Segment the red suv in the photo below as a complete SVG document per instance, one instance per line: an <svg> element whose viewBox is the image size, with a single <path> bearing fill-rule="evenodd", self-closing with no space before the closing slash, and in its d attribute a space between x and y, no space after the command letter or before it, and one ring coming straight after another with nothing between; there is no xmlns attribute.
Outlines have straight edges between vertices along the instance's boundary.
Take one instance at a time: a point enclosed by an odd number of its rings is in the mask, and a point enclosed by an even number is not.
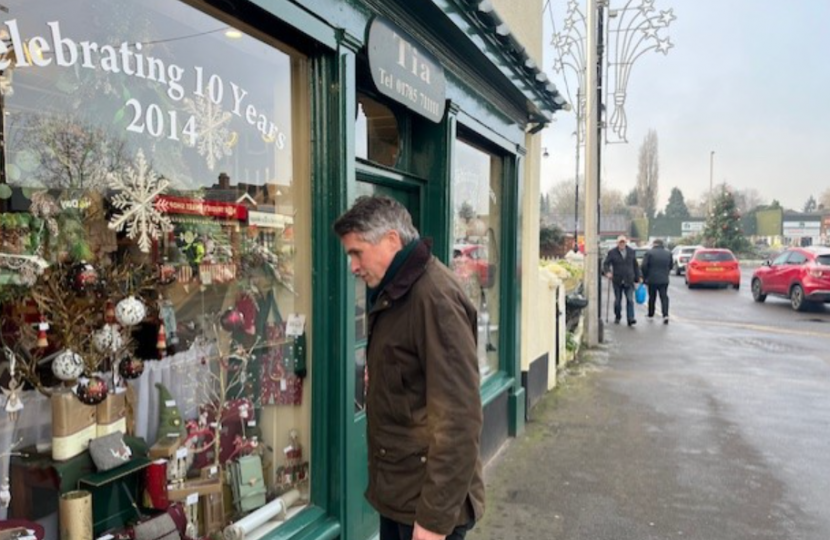
<svg viewBox="0 0 830 540"><path fill-rule="evenodd" d="M751 285L753 298L756 302L764 302L769 293L789 298L793 309L797 311L803 311L813 304L830 302L830 247L804 248L788 248L772 261L768 261L754 272Z"/></svg>

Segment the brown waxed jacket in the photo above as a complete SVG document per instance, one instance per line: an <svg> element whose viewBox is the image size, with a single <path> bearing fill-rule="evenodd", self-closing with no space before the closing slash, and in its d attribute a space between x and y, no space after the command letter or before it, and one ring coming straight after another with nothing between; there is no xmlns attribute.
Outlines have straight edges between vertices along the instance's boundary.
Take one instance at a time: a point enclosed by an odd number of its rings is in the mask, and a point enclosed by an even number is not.
<svg viewBox="0 0 830 540"><path fill-rule="evenodd" d="M449 534L453 528L481 518L484 508L484 489L479 449L482 420L476 341L477 331L477 313L449 269L433 256L427 243L420 241L393 279L380 293L369 315L368 382L366 401L369 462L369 481L366 498L381 515L402 523L417 523L428 530L441 534Z"/></svg>

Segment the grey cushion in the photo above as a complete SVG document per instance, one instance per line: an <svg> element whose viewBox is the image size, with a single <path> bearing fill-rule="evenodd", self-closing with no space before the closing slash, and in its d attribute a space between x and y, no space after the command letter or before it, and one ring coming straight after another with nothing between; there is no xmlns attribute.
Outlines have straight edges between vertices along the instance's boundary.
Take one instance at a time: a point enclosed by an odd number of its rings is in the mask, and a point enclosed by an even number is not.
<svg viewBox="0 0 830 540"><path fill-rule="evenodd" d="M89 451L92 459L99 471L106 471L130 461L132 453L130 449L123 440L123 435L119 430L108 435L94 439L90 442Z"/></svg>
<svg viewBox="0 0 830 540"><path fill-rule="evenodd" d="M135 540L181 540L181 536L172 517L169 513L164 513L134 526L134 536Z"/></svg>

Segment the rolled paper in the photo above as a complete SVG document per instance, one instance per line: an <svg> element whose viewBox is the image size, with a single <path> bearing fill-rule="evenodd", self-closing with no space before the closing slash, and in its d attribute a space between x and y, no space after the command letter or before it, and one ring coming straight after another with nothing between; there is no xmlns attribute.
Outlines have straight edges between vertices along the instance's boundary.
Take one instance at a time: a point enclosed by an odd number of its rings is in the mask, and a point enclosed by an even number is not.
<svg viewBox="0 0 830 540"><path fill-rule="evenodd" d="M292 489L284 494L234 523L227 526L224 530L224 536L225 540L242 540L251 532L275 517L285 519L287 509L300 500L300 494L298 490Z"/></svg>
<svg viewBox="0 0 830 540"><path fill-rule="evenodd" d="M92 500L91 492L83 490L75 490L61 495L59 503L60 521L60 536L61 540L89 540L93 538Z"/></svg>

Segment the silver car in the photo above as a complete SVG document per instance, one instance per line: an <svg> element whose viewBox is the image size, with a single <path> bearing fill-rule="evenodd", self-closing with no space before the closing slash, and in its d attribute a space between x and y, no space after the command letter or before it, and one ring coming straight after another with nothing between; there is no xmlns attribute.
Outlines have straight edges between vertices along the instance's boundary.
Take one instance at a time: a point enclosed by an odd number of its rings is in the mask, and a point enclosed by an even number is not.
<svg viewBox="0 0 830 540"><path fill-rule="evenodd" d="M694 246L688 246L683 245L677 246L672 250L673 265L676 275L681 275L685 270L686 266L691 259L695 251L703 246L696 245Z"/></svg>

